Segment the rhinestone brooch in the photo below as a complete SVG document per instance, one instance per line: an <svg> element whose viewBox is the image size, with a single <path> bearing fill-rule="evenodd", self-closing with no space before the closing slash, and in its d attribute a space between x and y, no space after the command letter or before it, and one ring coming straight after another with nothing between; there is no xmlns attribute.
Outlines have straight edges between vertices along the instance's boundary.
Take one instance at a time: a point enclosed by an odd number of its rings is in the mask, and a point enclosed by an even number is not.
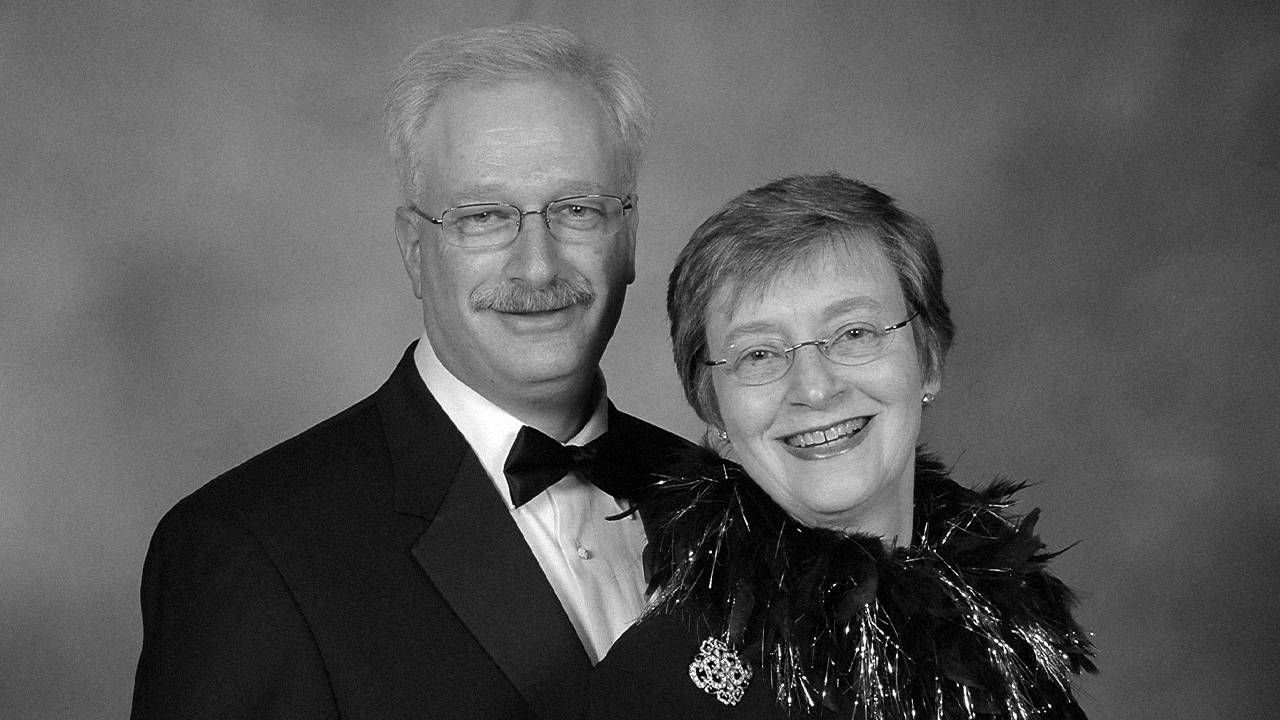
<svg viewBox="0 0 1280 720"><path fill-rule="evenodd" d="M725 642L716 638L707 638L701 644L699 653L689 665L689 675L696 687L712 695L723 704L731 706L735 705L742 699L753 672Z"/></svg>

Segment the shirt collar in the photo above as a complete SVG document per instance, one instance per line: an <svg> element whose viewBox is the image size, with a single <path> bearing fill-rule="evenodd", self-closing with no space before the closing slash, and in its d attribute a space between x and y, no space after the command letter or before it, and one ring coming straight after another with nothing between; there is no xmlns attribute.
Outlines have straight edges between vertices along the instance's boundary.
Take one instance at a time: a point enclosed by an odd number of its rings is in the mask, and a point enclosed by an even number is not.
<svg viewBox="0 0 1280 720"><path fill-rule="evenodd" d="M482 396L447 370L439 360L424 332L414 352L415 364L426 386L475 453L509 507L510 503L509 491L502 468L523 422ZM591 416L580 431L566 442L571 445L584 445L604 433L608 425L608 401L604 381L601 376L598 380L600 391Z"/></svg>

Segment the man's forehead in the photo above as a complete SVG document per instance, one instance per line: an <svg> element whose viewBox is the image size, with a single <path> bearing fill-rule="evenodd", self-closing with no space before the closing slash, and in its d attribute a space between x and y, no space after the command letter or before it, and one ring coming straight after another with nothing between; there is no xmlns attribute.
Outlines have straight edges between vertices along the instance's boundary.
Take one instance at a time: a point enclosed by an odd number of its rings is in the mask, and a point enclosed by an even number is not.
<svg viewBox="0 0 1280 720"><path fill-rule="evenodd" d="M433 128L439 128L453 136L461 136L472 130L475 135L518 139L525 142L541 142L562 139L566 136L608 136L612 130L603 107L594 90L585 84L567 81L530 78L493 83L458 83L444 90L433 108L426 116L421 130L429 132Z"/></svg>
<svg viewBox="0 0 1280 720"><path fill-rule="evenodd" d="M532 80L480 85L463 85L447 90L414 139L420 168L426 175L423 182L452 197L486 189L507 190L513 181L523 185L554 185L570 192L621 192L618 186L625 160L622 148L591 88L556 81Z"/></svg>
<svg viewBox="0 0 1280 720"><path fill-rule="evenodd" d="M601 146L599 153L604 154L609 150L596 135L582 132L583 128L570 126L550 118L530 118L498 126L478 127L473 131L453 132L446 130L442 149L461 159L468 158L482 161L492 155L502 156L510 152L559 154L574 149L593 148L598 142Z"/></svg>

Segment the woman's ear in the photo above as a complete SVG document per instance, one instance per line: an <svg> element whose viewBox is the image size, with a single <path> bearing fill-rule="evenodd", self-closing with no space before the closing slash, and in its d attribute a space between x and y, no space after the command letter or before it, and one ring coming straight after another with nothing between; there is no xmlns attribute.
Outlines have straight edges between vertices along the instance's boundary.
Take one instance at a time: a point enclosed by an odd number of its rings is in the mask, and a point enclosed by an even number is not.
<svg viewBox="0 0 1280 720"><path fill-rule="evenodd" d="M935 397L940 393L941 383L940 373L935 372L932 377L926 380L922 389L923 394Z"/></svg>
<svg viewBox="0 0 1280 720"><path fill-rule="evenodd" d="M713 451L722 458L729 460L733 460L732 454L734 449L728 435L727 431L721 428L708 424L704 433L704 445Z"/></svg>

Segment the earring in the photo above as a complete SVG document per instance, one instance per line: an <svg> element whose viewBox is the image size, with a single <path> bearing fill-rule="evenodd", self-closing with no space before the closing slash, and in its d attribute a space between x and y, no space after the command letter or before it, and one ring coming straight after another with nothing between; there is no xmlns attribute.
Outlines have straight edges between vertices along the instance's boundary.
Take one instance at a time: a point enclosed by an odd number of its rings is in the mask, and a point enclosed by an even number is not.
<svg viewBox="0 0 1280 720"><path fill-rule="evenodd" d="M922 398L922 405L926 407L930 406L934 401L936 396L932 393L925 393Z"/></svg>
<svg viewBox="0 0 1280 720"><path fill-rule="evenodd" d="M721 428L717 428L709 425L704 435L704 444L722 458L728 460L733 459L734 452L734 448L725 429Z"/></svg>

